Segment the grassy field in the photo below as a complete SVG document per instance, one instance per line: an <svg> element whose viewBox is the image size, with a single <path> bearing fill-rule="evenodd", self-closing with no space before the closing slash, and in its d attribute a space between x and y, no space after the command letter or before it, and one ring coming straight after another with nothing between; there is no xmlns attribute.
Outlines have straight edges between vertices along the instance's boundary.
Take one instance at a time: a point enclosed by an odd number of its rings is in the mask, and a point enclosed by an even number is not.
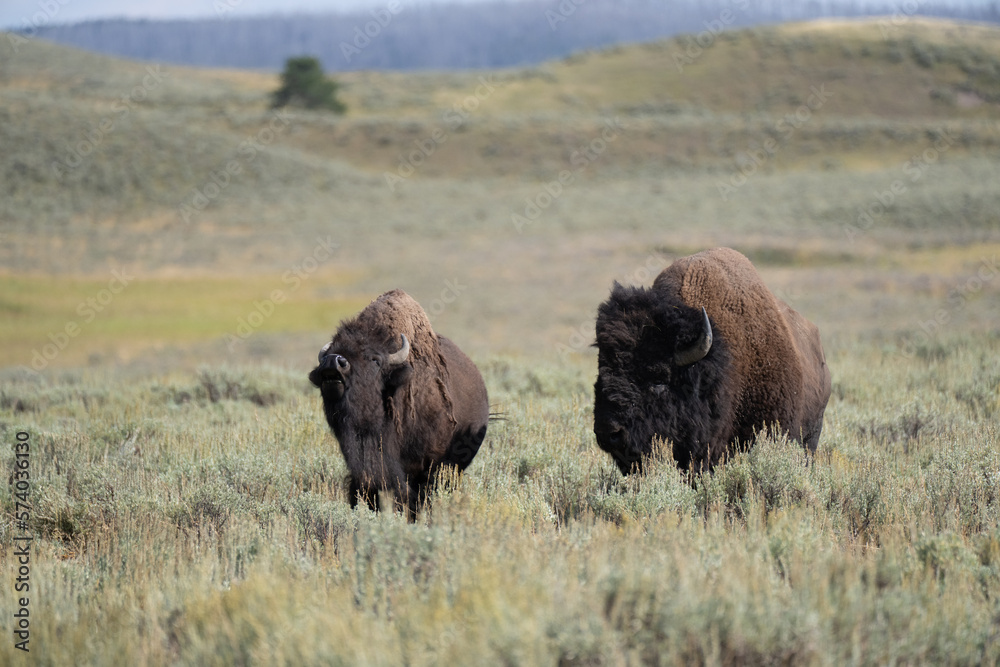
<svg viewBox="0 0 1000 667"><path fill-rule="evenodd" d="M440 490L414 526L400 517L348 509L345 468L319 415L321 402L300 373L266 368L219 368L136 379L94 372L62 374L45 381L8 374L0 394L3 439L13 444L15 428L31 433L32 519L32 664L777 664L996 664L1000 657L1000 438L997 429L1000 340L979 338L906 359L863 345L837 348L830 357L836 380L823 438L810 465L797 443L763 440L713 475L690 484L670 465L659 463L644 477L625 480L592 441L588 365L525 364L498 357L481 363L494 401L508 418L492 426L483 450L466 473ZM6 664L20 660L9 639L0 645ZM8 550L3 575L13 582L16 568ZM0 592L5 610L13 608L11 587ZM4 522L5 545L16 532Z"/></svg>
<svg viewBox="0 0 1000 667"><path fill-rule="evenodd" d="M0 35L0 428L4 465L15 482L17 432L30 435L30 655L15 649L7 616L2 664L714 664L1000 664L1000 452L1000 30L916 19L899 23L825 22L723 33L695 50L693 37L582 54L534 68L493 72L348 73L340 77L347 115L266 109L275 74L200 70L122 61L30 41L16 50ZM751 257L772 290L820 326L834 382L824 435L811 462L796 444L764 439L710 476L689 481L662 459L644 477L623 479L592 437L594 313L614 280L645 285L674 258L715 245L730 245ZM466 474L443 485L416 523L347 506L344 464L306 374L337 323L383 291L399 287L421 301L437 329L466 349L483 370L494 410L504 413ZM0 609L18 609L15 498L15 485L1 499Z"/></svg>

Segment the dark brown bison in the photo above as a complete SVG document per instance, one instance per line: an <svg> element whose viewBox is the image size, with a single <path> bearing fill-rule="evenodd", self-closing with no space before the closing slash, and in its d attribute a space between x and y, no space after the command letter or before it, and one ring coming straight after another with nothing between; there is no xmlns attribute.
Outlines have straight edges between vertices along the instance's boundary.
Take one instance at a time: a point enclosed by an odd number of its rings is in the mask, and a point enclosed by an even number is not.
<svg viewBox="0 0 1000 667"><path fill-rule="evenodd" d="M817 328L769 291L748 258L730 248L716 248L677 260L656 278L651 288L628 287L615 283L609 299L600 306L597 319L598 375L595 385L594 430L599 447L610 453L623 474L641 469L642 456L651 452L654 436L670 442L678 465L686 469L711 469L738 443L751 444L758 430L777 427L815 452L832 383Z"/></svg>
<svg viewBox="0 0 1000 667"><path fill-rule="evenodd" d="M351 320L342 322L332 340L320 350L318 366L309 374L310 381L321 390L326 419L340 445L350 476L349 495L352 508L363 498L373 510L379 508L379 491L394 492L397 509L405 507L411 520L437 468L447 464L463 470L474 458L485 436L490 415L486 387L477 367L452 341L435 333L422 307L401 289L382 294Z"/></svg>

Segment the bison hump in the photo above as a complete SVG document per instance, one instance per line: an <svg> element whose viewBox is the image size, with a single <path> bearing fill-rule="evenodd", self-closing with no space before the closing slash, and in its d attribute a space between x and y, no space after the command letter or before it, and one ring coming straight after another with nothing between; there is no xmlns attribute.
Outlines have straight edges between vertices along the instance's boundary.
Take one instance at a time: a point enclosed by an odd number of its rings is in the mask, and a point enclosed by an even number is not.
<svg viewBox="0 0 1000 667"><path fill-rule="evenodd" d="M396 289L381 295L372 301L357 317L355 323L358 328L377 338L391 350L399 346L400 334L405 334L410 342L412 355L415 360L433 363L439 356L439 342L426 313L417 301L402 290Z"/></svg>

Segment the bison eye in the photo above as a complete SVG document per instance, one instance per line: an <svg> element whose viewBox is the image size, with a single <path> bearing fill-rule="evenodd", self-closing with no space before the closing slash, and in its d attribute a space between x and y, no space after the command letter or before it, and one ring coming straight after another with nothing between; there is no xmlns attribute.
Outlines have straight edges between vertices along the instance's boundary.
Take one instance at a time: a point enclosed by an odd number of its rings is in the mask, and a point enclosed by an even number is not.
<svg viewBox="0 0 1000 667"><path fill-rule="evenodd" d="M624 430L620 428L610 433L608 437L608 441L610 445L617 446L621 445L624 441Z"/></svg>

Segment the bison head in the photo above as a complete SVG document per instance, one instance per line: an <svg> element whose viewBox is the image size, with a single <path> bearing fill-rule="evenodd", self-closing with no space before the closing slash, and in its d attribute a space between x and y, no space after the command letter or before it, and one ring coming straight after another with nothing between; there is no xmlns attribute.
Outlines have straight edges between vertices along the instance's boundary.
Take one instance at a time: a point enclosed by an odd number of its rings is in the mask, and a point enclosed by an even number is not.
<svg viewBox="0 0 1000 667"><path fill-rule="evenodd" d="M712 325L704 308L693 308L673 300L659 290L622 286L616 283L609 298L599 309L596 328L599 370L595 386L594 429L599 447L611 454L623 474L641 470L643 456L651 453L654 438L660 438L672 444L674 456L680 466L686 468L694 461L704 461L717 434L713 432L724 397L723 373L726 357L725 342L713 339Z"/></svg>
<svg viewBox="0 0 1000 667"><path fill-rule="evenodd" d="M350 473L366 487L392 488L405 495L405 478L399 466L399 444L395 438L398 407L393 399L411 380L414 371L410 361L410 344L404 333L399 335L399 349L390 349L391 342L375 340L358 332L342 331L319 351L319 365L309 374L309 380L321 390L326 418L340 444Z"/></svg>

